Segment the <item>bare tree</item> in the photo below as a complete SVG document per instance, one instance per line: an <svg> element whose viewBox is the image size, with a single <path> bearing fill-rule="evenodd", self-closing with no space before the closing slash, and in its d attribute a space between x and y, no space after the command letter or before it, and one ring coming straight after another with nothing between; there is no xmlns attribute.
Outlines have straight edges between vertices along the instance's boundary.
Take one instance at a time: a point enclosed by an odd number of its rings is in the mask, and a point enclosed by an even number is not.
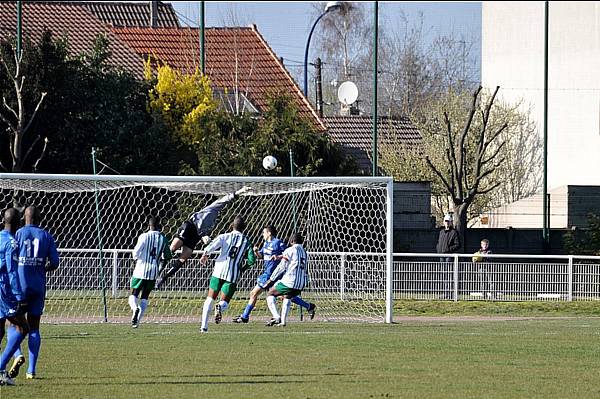
<svg viewBox="0 0 600 399"><path fill-rule="evenodd" d="M490 178L498 168L506 159L501 152L506 142L497 141L504 130L508 127L508 123L504 122L499 127L490 129L490 114L497 94L500 87L496 88L484 107L480 106L479 97L483 87L479 86L473 95L466 119L457 117L454 121L448 109L443 110L443 120L435 119L428 127L435 129L434 134L441 134L444 138L444 162L436 163L426 154L425 162L437 177L448 194L452 199L456 228L461 235L464 249L464 240L467 222L468 209L478 195L483 195L492 191L503 183ZM474 124L476 113L479 120ZM468 151L471 144L472 150Z"/></svg>
<svg viewBox="0 0 600 399"><path fill-rule="evenodd" d="M325 15L317 27L318 36L315 41L317 52L333 66L337 73L338 78L345 80L351 79L358 74L355 70L361 67L362 59L370 52L372 28L369 18L369 12L364 3L356 2L342 2L341 8ZM312 12L314 20L323 13L323 3L314 3Z"/></svg>
<svg viewBox="0 0 600 399"><path fill-rule="evenodd" d="M4 164L0 160L0 166L5 170L9 170L13 172L21 172L24 170L25 162L33 156L33 152L38 142L43 141L44 143L41 153L37 157L32 163L35 168L43 157L47 147L47 137L43 137L39 132L32 132L31 127L47 93L42 91L32 112L28 112L24 94L24 84L26 79L22 72L22 67L23 51L18 55L16 49L13 48L14 66L8 59L7 55L4 51L0 51L0 62L14 89L12 96L15 101L8 101L6 97L7 93L2 93L2 107L0 110L0 118L8 127L7 131L9 136L9 146L12 163L10 167Z"/></svg>
<svg viewBox="0 0 600 399"><path fill-rule="evenodd" d="M443 94L449 87L456 91L474 88L478 80L475 58L472 53L474 40L454 34L432 36L432 28L424 26L424 18L421 12L416 20L410 20L402 10L392 16L383 8L380 13L378 60L378 72L379 88L378 105L382 115L393 116L405 116L410 114L429 103L431 99ZM323 60L324 65L322 74L326 81L354 80L359 89L359 101L363 110L369 110L372 105L372 83L373 71L372 67L373 37L372 9L369 4L346 2L341 10L325 16L317 28L316 48ZM331 91L327 92L328 85L324 85L324 97L335 101L335 92ZM322 12L322 4L314 6L314 18Z"/></svg>

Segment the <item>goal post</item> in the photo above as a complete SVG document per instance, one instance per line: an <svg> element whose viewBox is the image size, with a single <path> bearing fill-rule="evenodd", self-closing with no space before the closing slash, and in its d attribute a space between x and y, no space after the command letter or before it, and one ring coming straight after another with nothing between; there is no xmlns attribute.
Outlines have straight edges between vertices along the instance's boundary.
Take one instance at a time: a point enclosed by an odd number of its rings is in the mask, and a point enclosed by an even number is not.
<svg viewBox="0 0 600 399"><path fill-rule="evenodd" d="M131 253L139 235L146 229L146 219L151 215L161 218L164 233L170 241L179 227L189 216L221 196L246 186L252 188L223 208L211 237L227 231L235 215L244 215L247 225L246 233L254 245L262 246L262 230L265 225L273 224L278 229L278 237L287 242L295 226L305 237L305 247L309 254L309 283L301 297L317 304L319 320L392 322L393 200L393 183L390 177L288 177L69 175L57 175L0 173L0 205L2 210L13 206L22 209L29 205L37 205L42 213L42 226L54 235L61 257L61 268L49 275L45 319L54 322L126 322L130 316L126 298L129 293L129 282L134 264ZM198 321L213 265L201 266L196 254L165 286L152 292L145 320L149 322ZM262 269L260 263L243 275L225 320L241 313ZM252 318L269 317L263 294L259 299Z"/></svg>

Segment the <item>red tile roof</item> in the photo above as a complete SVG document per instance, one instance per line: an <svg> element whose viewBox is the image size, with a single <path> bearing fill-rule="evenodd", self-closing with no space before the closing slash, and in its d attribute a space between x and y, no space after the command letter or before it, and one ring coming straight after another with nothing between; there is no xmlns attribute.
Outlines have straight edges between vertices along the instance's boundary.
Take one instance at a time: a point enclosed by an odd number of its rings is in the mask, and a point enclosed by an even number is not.
<svg viewBox="0 0 600 399"><path fill-rule="evenodd" d="M102 22L120 27L149 27L150 23L150 8L149 1L140 3L99 1L86 1L78 3L98 18ZM180 27L178 18L171 4L159 1L157 5L158 10L157 17L157 27Z"/></svg>
<svg viewBox="0 0 600 399"><path fill-rule="evenodd" d="M320 131L326 128L291 76L278 58L259 33L254 27L212 28L205 29L206 71L214 85L231 91L237 86L261 112L265 110L269 93L285 93L290 95L304 117L309 118ZM178 29L166 28L113 28L113 32L140 55L145 58L150 54L171 66L180 70L192 72L199 66L199 28L182 28Z"/></svg>
<svg viewBox="0 0 600 399"><path fill-rule="evenodd" d="M23 4L23 35L37 42L45 28L49 28L55 37L68 36L70 54L77 55L90 50L96 37L103 33L109 38L111 55L109 63L123 67L138 77L143 77L143 61L150 53L176 68L186 71L194 71L199 63L199 28L171 28L111 27L102 21L121 20L132 24L144 18L142 14L146 4L131 6L112 2L103 4L94 2L25 2ZM261 111L265 110L269 93L286 93L291 96L301 113L321 131L325 131L325 126L282 63L254 26L229 28L206 28L205 33L206 57L206 71L215 86L231 91L236 87ZM0 2L0 37L14 36L16 32L16 2ZM110 16L113 11L116 15Z"/></svg>
<svg viewBox="0 0 600 399"><path fill-rule="evenodd" d="M372 131L373 125L371 116L362 115L358 116L341 116L325 117L324 122L328 129L328 132L333 141L338 142L347 154L353 157L361 170L368 172L372 171ZM418 145L422 142L422 137L419 131L408 118L403 118L397 119L384 117L380 117L378 121L378 143L384 143L393 145L398 143Z"/></svg>
<svg viewBox="0 0 600 399"><path fill-rule="evenodd" d="M92 14L76 3L32 2L22 2L22 22L23 36L37 43L46 27L51 30L55 38L67 36L69 45L69 51L74 55L78 55L91 49L96 38L100 33L106 35L110 41L109 49L112 53L109 62L113 65L121 65L139 77L143 76L143 61L111 31L109 27L101 22ZM5 38L16 36L16 2L0 2L0 37Z"/></svg>

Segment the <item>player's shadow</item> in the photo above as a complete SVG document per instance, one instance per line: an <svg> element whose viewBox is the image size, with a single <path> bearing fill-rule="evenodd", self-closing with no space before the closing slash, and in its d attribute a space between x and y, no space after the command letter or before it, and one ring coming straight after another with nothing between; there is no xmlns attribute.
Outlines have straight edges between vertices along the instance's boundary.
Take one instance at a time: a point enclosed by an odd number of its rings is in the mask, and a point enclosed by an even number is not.
<svg viewBox="0 0 600 399"><path fill-rule="evenodd" d="M349 376L355 374L341 373L312 373L276 374L272 373L266 374L246 374L200 374L178 375L178 378L219 378L228 377L241 378L246 377L250 378L271 377L277 377L281 378L290 377L303 377L326 376ZM116 378L120 378L120 376L95 376L92 378L97 379L108 380ZM88 381L93 377L87 376L83 376L79 377L70 377L69 380L75 380L82 379ZM166 379L173 378L173 374L169 375L161 375L151 376L151 378L164 378Z"/></svg>
<svg viewBox="0 0 600 399"><path fill-rule="evenodd" d="M278 374L273 373L265 374L248 374L199 374L181 375L181 377L194 378L202 377L206 378L219 377L300 377L323 376L340 376L349 375L351 374L333 373L310 373ZM162 376L156 376L159 378L169 378L173 375L164 375Z"/></svg>
<svg viewBox="0 0 600 399"><path fill-rule="evenodd" d="M318 382L318 379L312 378L301 378L305 377L341 376L350 374L334 373L306 373L302 374L230 374L226 375L220 374L204 374L182 375L177 377L177 380L161 380L164 379L173 379L172 375L155 376L149 381L138 381L132 380L125 382L114 382L106 381L116 377L99 377L104 381L100 382L89 382L89 378L85 377L78 377L72 379L85 379L86 381L81 383L77 382L61 381L61 385L67 385L74 386L83 385L87 386L94 385L99 385L103 386L112 385L116 386L121 385L131 386L138 385L239 385L280 384L303 384L309 382ZM222 381L224 377L235 378L239 377L246 378L239 381ZM202 378L217 378L220 380L214 381L203 381ZM262 377L270 377L269 379L261 380L254 379ZM290 380L285 377L292 377Z"/></svg>

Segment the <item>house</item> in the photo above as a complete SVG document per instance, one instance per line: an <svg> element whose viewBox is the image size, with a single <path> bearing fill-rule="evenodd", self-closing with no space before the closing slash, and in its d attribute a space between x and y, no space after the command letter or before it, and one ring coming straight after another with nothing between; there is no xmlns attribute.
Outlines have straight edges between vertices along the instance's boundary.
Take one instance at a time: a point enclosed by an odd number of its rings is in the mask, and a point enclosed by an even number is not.
<svg viewBox="0 0 600 399"><path fill-rule="evenodd" d="M373 121L371 116L363 115L350 115L346 116L340 115L323 118L329 134L333 141L339 143L345 152L354 158L358 165L360 170L366 175L370 175L372 171L372 153ZM378 122L378 148L382 145L389 145L393 146L401 143L405 145L418 145L422 139L420 132L406 117L400 118L379 117Z"/></svg>
<svg viewBox="0 0 600 399"><path fill-rule="evenodd" d="M180 27L172 5L159 2L131 3L112 2L23 2L23 36L37 41L46 27L57 37L68 37L69 49L74 56L90 50L97 36L103 34L109 39L111 56L108 63L123 68L139 78L143 77L144 61L151 55L182 71L194 71L199 65L200 29ZM206 73L212 81L216 92L233 112L263 112L271 94L284 93L290 95L300 114L304 116L320 131L325 131L325 126L283 64L254 26L249 27L205 28ZM16 30L16 2L0 2L0 38L14 37Z"/></svg>
<svg viewBox="0 0 600 399"><path fill-rule="evenodd" d="M548 24L548 145L547 168L549 189L572 185L600 185L600 158L598 154L600 147L600 77L600 3L579 1L553 1L549 3ZM531 106L532 116L541 135L544 127L544 82L545 2L497 2L485 1L482 5L482 84L490 88L501 86L500 93L503 99L515 103L522 100L525 108Z"/></svg>
<svg viewBox="0 0 600 399"><path fill-rule="evenodd" d="M259 113L265 110L270 95L282 93L291 96L293 102L298 108L300 114L312 122L317 129L323 131L325 126L282 63L260 34L256 26L247 27L205 28L206 73L210 78L214 86L230 93L237 93L237 96L229 97L230 109L235 112L241 112L247 108L256 109ZM115 28L111 30L143 60L150 55L182 71L193 72L199 67L199 46L200 30L196 28Z"/></svg>
<svg viewBox="0 0 600 399"><path fill-rule="evenodd" d="M99 19L85 7L81 5L85 2L22 2L22 29L24 40L28 39L34 42L38 41L45 29L49 29L55 38L68 37L69 49L70 53L75 56L88 51L93 47L94 42L99 35L105 35L108 39L110 44L109 49L112 54L108 61L111 65L122 66L141 79L143 75L143 60L124 43L112 32L110 26ZM11 2L0 2L0 38L4 39L16 37L16 2Z"/></svg>

